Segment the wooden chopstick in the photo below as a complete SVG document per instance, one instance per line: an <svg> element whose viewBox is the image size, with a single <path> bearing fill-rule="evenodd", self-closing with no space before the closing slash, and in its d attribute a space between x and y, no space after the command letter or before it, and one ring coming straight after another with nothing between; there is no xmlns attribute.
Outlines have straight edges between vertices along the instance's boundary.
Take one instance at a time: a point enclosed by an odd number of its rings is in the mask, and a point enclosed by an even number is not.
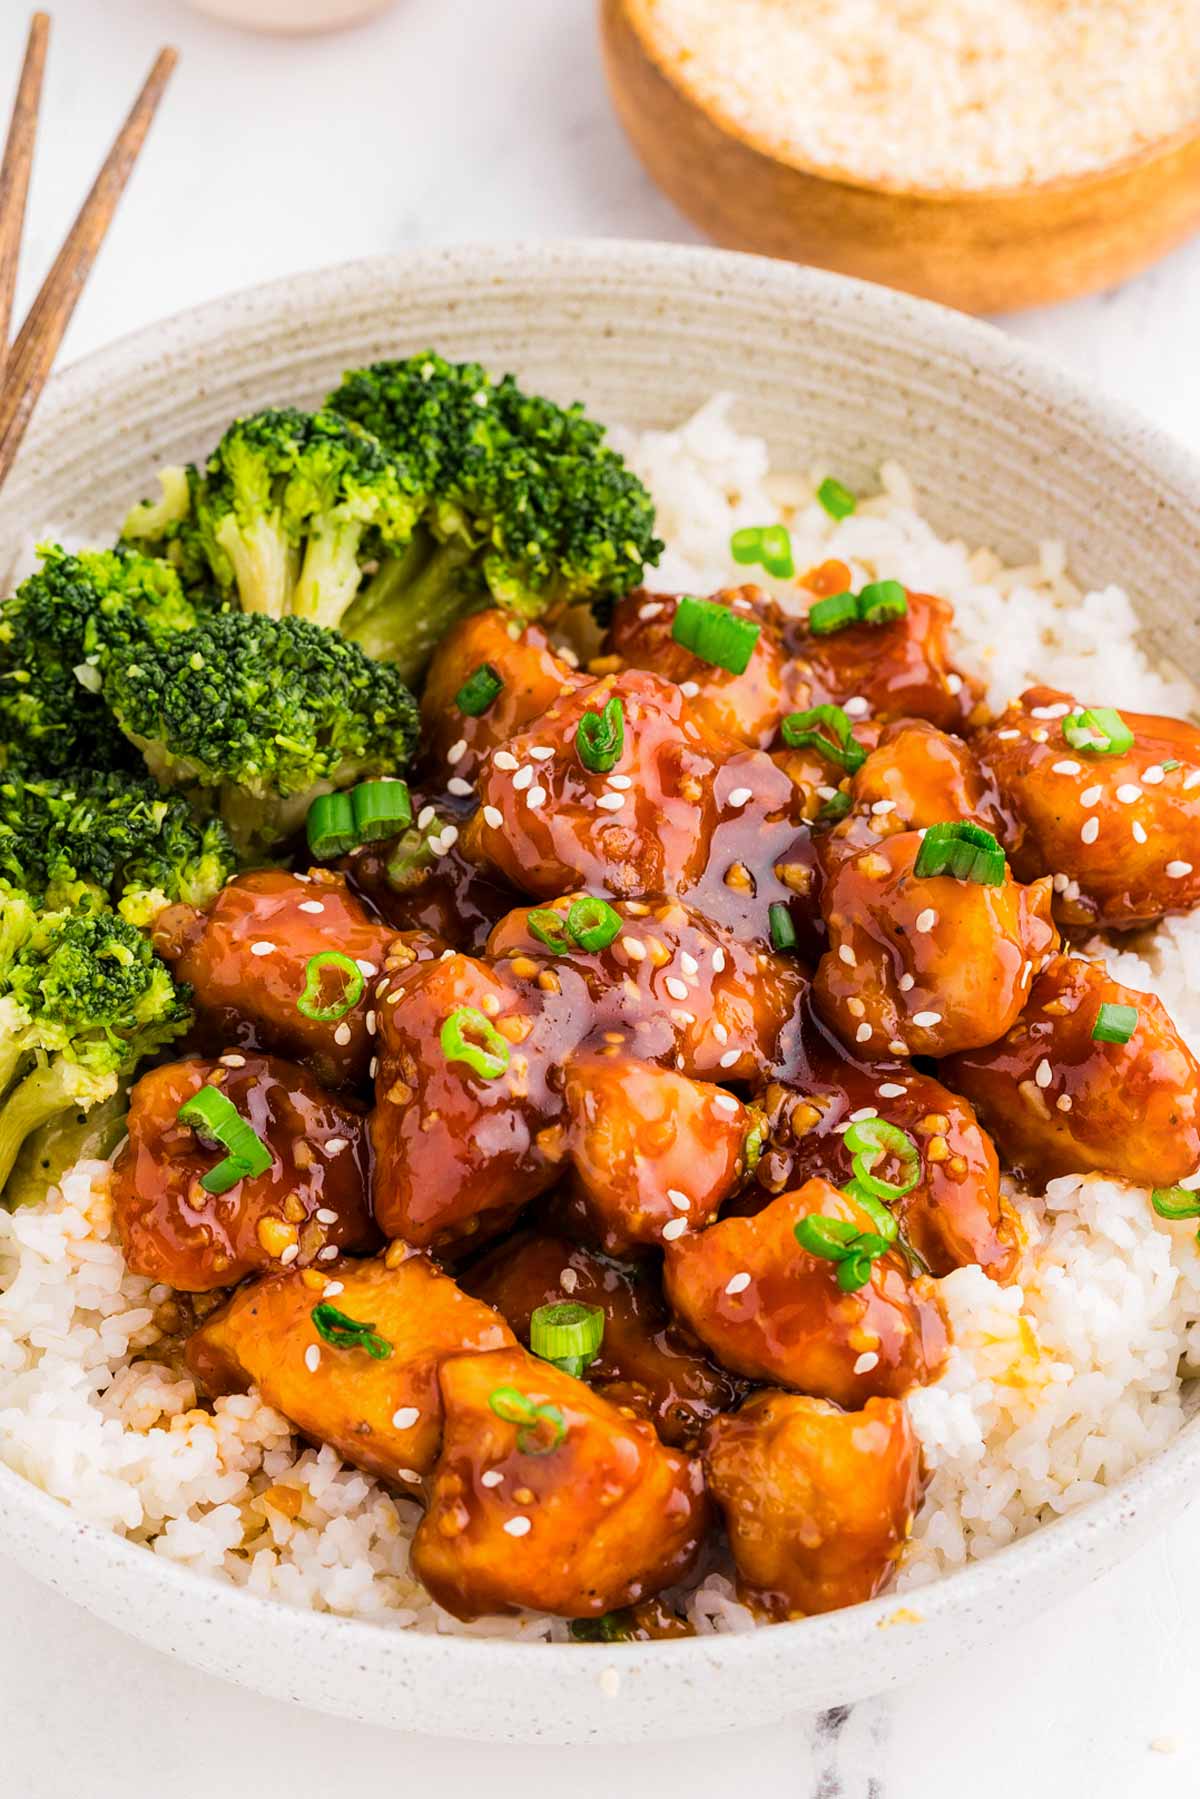
<svg viewBox="0 0 1200 1799"><path fill-rule="evenodd" d="M36 134L50 22L44 11L32 16L19 84L14 104L0 172L0 382L7 359L12 310Z"/></svg>
<svg viewBox="0 0 1200 1799"><path fill-rule="evenodd" d="M8 359L0 392L0 483L7 477L51 369L59 347L141 149L179 53L169 47L160 52L28 314Z"/></svg>

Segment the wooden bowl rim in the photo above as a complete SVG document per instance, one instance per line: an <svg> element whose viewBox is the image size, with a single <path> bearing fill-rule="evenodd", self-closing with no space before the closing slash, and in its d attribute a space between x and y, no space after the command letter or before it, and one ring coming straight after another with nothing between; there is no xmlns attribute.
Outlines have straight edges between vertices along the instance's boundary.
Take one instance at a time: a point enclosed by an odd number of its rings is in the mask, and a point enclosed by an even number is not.
<svg viewBox="0 0 1200 1799"><path fill-rule="evenodd" d="M835 166L818 164L767 148L739 121L732 119L723 110L709 111L677 76L677 70L666 62L641 28L645 15L637 0L599 0L602 15L620 14L634 34L643 53L684 104L703 117L716 130L767 161L828 186L878 198L913 199L930 205L961 206L1059 197L1066 193L1081 193L1120 181L1189 147L1200 148L1200 119L1099 168L1027 183L973 187L931 187L882 178L871 180Z"/></svg>

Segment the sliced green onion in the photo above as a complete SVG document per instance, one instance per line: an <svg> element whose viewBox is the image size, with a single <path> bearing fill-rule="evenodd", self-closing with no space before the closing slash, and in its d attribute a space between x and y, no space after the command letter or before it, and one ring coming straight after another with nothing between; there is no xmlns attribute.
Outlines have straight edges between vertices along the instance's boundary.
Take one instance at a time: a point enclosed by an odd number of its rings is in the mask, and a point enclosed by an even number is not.
<svg viewBox="0 0 1200 1799"><path fill-rule="evenodd" d="M566 923L567 932L581 948L593 952L603 950L619 935L623 924L620 916L610 904L597 897L586 896L573 902L567 914Z"/></svg>
<svg viewBox="0 0 1200 1799"><path fill-rule="evenodd" d="M270 1149L242 1117L228 1097L213 1086L205 1085L178 1108L177 1119L202 1135L220 1144L228 1153L228 1158L200 1179L203 1186L208 1180L219 1181L220 1185L209 1185L206 1190L217 1193L226 1191L240 1179L262 1175L273 1166L274 1158ZM238 1164L242 1172L234 1173L228 1163Z"/></svg>
<svg viewBox="0 0 1200 1799"><path fill-rule="evenodd" d="M873 1199L893 1201L903 1197L917 1185L921 1175L921 1155L915 1140L899 1127L876 1117L854 1121L844 1134L844 1142L851 1155L855 1187ZM903 1177L901 1184L885 1182L870 1172L886 1154L901 1162ZM879 1223L877 1215L873 1212L877 1227Z"/></svg>
<svg viewBox="0 0 1200 1799"><path fill-rule="evenodd" d="M871 625L879 625L906 616L908 611L907 593L903 585L895 580L885 580L864 586L857 596L859 616L862 622Z"/></svg>
<svg viewBox="0 0 1200 1799"><path fill-rule="evenodd" d="M1178 759L1168 759L1159 765L1164 773L1171 772L1178 768L1182 765Z"/></svg>
<svg viewBox="0 0 1200 1799"><path fill-rule="evenodd" d="M854 594L848 591L818 600L807 613L807 620L810 630L817 635L832 634L860 622L857 601Z"/></svg>
<svg viewBox="0 0 1200 1799"><path fill-rule="evenodd" d="M365 977L355 961L343 952L330 950L317 953L308 959L305 970L305 987L295 1007L304 1017L317 1022L334 1022L344 1017L361 998L365 985ZM318 1004L325 969L336 970L345 975L345 982L340 996L325 1006Z"/></svg>
<svg viewBox="0 0 1200 1799"><path fill-rule="evenodd" d="M596 1357L603 1341L605 1318L602 1308L571 1301L541 1305L532 1311L530 1329L530 1347L533 1354L555 1365L565 1372L579 1377Z"/></svg>
<svg viewBox="0 0 1200 1799"><path fill-rule="evenodd" d="M615 767L624 750L624 721L621 701L614 696L606 704L600 712L586 710L580 719L576 734L576 747L579 758L584 767L593 773L607 773Z"/></svg>
<svg viewBox="0 0 1200 1799"><path fill-rule="evenodd" d="M1117 710L1102 707L1090 709L1077 709L1062 720L1062 734L1069 745L1081 753L1091 755L1117 755L1126 753L1134 745L1134 735Z"/></svg>
<svg viewBox="0 0 1200 1799"><path fill-rule="evenodd" d="M748 1173L752 1173L758 1165L768 1132L768 1126L765 1118L759 1113L744 1139L742 1149L742 1158Z"/></svg>
<svg viewBox="0 0 1200 1799"><path fill-rule="evenodd" d="M313 1308L311 1314L313 1325L321 1338L338 1349L347 1350L361 1348L375 1360L389 1359L393 1352L393 1344L377 1333L373 1323L353 1319L324 1301Z"/></svg>
<svg viewBox="0 0 1200 1799"><path fill-rule="evenodd" d="M818 488L816 495L819 502L828 515L839 521L853 514L857 507L857 496L834 477L827 477Z"/></svg>
<svg viewBox="0 0 1200 1799"><path fill-rule="evenodd" d="M306 831L309 850L316 860L331 860L348 852L359 842L351 797L348 793L335 793L318 796L310 805L306 820Z"/></svg>
<svg viewBox="0 0 1200 1799"><path fill-rule="evenodd" d="M795 572L790 536L785 527L779 524L742 528L732 534L730 546L733 559L740 564L761 564L769 574L776 578L790 579Z"/></svg>
<svg viewBox="0 0 1200 1799"><path fill-rule="evenodd" d="M792 1229L800 1246L810 1254L837 1264L836 1280L840 1288L847 1292L857 1291L869 1282L873 1262L887 1251L888 1243L878 1234L859 1231L853 1222L819 1215L811 1215L798 1221Z"/></svg>
<svg viewBox="0 0 1200 1799"><path fill-rule="evenodd" d="M253 1174L250 1164L240 1157L228 1155L200 1177L200 1185L206 1191L214 1195L222 1194Z"/></svg>
<svg viewBox="0 0 1200 1799"><path fill-rule="evenodd" d="M445 1060L465 1062L482 1079L493 1080L502 1075L508 1067L511 1055L511 1044L492 1024L483 1012L473 1007L461 1006L448 1016L441 1027L440 1042Z"/></svg>
<svg viewBox="0 0 1200 1799"><path fill-rule="evenodd" d="M1200 1194L1179 1185L1164 1189L1154 1189L1151 1194L1153 1208L1161 1216L1171 1221L1200 1216Z"/></svg>
<svg viewBox="0 0 1200 1799"><path fill-rule="evenodd" d="M1139 1011L1130 1005L1101 1003L1091 1035L1094 1041L1122 1044L1128 1043L1137 1027Z"/></svg>
<svg viewBox="0 0 1200 1799"><path fill-rule="evenodd" d="M825 757L852 774L867 760L867 753L854 736L852 722L844 709L836 705L827 704L787 715L782 721L781 730L784 743L791 748L815 748Z"/></svg>
<svg viewBox="0 0 1200 1799"><path fill-rule="evenodd" d="M770 937L772 946L776 951L786 953L796 949L798 938L788 905L784 902L772 902L768 908L768 917Z"/></svg>
<svg viewBox="0 0 1200 1799"><path fill-rule="evenodd" d="M519 1453L541 1456L553 1452L565 1438L567 1429L561 1408L550 1404L538 1404L514 1386L505 1385L494 1389L489 1397L489 1408L503 1421L518 1425L516 1443ZM552 1440L546 1444L538 1433L541 1423L549 1424L554 1433Z"/></svg>
<svg viewBox="0 0 1200 1799"><path fill-rule="evenodd" d="M412 822L411 798L407 784L403 780L390 778L361 782L350 795L358 843L367 843L391 837L408 828Z"/></svg>
<svg viewBox="0 0 1200 1799"><path fill-rule="evenodd" d="M569 954L574 946L571 938L568 934L566 916L552 907L539 907L531 910L527 915L526 924L531 935L557 955Z"/></svg>
<svg viewBox="0 0 1200 1799"><path fill-rule="evenodd" d="M921 879L944 876L985 885L1003 884L1006 866L1005 854L994 835L982 827L966 821L931 825L926 831L914 864L914 874Z"/></svg>
<svg viewBox="0 0 1200 1799"><path fill-rule="evenodd" d="M684 595L679 601L672 627L672 638L705 662L737 675L745 673L761 632L761 625L713 601Z"/></svg>
<svg viewBox="0 0 1200 1799"><path fill-rule="evenodd" d="M847 816L852 808L852 800L849 792L838 790L822 807L817 816L817 821L828 823L836 822Z"/></svg>
<svg viewBox="0 0 1200 1799"><path fill-rule="evenodd" d="M482 715L494 702L503 688L503 680L492 665L486 663L477 667L455 695L455 704L461 713L474 717Z"/></svg>
<svg viewBox="0 0 1200 1799"><path fill-rule="evenodd" d="M634 1628L629 1611L612 1611L594 1619L573 1619L568 1626L568 1634L573 1641L588 1643L634 1641Z"/></svg>

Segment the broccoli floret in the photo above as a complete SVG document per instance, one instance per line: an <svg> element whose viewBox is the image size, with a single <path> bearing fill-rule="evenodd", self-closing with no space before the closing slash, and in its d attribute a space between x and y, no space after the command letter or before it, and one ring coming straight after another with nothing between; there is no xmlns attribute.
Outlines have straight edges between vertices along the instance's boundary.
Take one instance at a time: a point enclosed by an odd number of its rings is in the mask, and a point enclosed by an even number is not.
<svg viewBox="0 0 1200 1799"><path fill-rule="evenodd" d="M123 1075L186 1029L191 1021L189 998L136 927L112 913L40 913L24 893L0 893L0 1190L4 1186L27 1136L67 1109L85 1110L113 1096Z"/></svg>
<svg viewBox="0 0 1200 1799"><path fill-rule="evenodd" d="M0 781L0 877L48 908L116 909L133 924L146 927L167 903L181 900L201 908L209 903L238 865L228 832L218 819L199 823L185 797L161 792L151 780L131 774L101 773L79 777L24 777L14 773Z"/></svg>
<svg viewBox="0 0 1200 1799"><path fill-rule="evenodd" d="M97 651L104 697L123 731L142 752L152 775L163 784L194 789L219 807L238 850L247 854L262 854L298 830L313 797L374 775L392 773L407 762L417 738L418 718L415 700L395 669L370 660L355 644L306 620L231 613L212 617L188 632L112 632Z"/></svg>
<svg viewBox="0 0 1200 1799"><path fill-rule="evenodd" d="M170 468L162 474L163 500L136 506L124 525L124 539L150 544L172 556L190 585L209 571L220 593L246 611L278 618L292 614L334 629L360 587L364 562L375 564L405 550L420 512L420 496L411 491L403 468L365 431L332 412L305 413L291 408L269 410L237 420L224 435L202 471Z"/></svg>
<svg viewBox="0 0 1200 1799"><path fill-rule="evenodd" d="M440 636L462 615L484 604L495 603L524 618L537 617L554 604L605 601L639 583L646 563L655 563L663 547L653 535L654 511L650 495L617 453L603 443L604 430L577 405L565 407L523 391L510 374L497 381L476 363L452 364L431 352L349 373L326 405L368 429L403 466L427 498L409 558L382 565L343 618L342 629L375 657L395 661L408 678L419 672Z"/></svg>
<svg viewBox="0 0 1200 1799"><path fill-rule="evenodd" d="M0 733L6 766L34 766L41 772L133 768L137 763L99 696L100 678L89 657L96 624L126 612L171 630L193 625L197 615L172 565L124 550L70 553L50 544L41 548L42 567L0 605Z"/></svg>

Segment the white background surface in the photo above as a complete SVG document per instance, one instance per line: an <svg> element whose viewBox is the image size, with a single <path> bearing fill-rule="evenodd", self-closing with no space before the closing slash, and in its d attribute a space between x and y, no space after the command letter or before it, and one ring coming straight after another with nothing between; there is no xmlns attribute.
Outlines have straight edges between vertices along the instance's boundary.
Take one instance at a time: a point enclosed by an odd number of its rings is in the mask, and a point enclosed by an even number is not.
<svg viewBox="0 0 1200 1799"><path fill-rule="evenodd" d="M378 24L334 37L293 42L252 37L204 21L173 0L53 0L55 24L22 296L29 299L157 46L172 40L185 56L66 344L75 356L146 322L229 289L311 266L422 242L573 234L694 239L690 229L644 179L609 114L594 47L591 0L403 0ZM1200 1791L1200 1513L1194 1511L1124 1568L1016 1640L888 1699L746 1735L641 1749L524 1751L431 1742L333 1722L255 1698L144 1651L0 1562L0 1792L4 1799L292 1799L377 1799L421 1789L508 1799L552 1789L582 1799L676 1791L704 1799L741 1785L793 1799L1006 1799L1013 1793L1069 1799L1193 1799ZM1116 292L1009 324L1200 447L1200 244ZM0 0L0 109L15 75L26 22L23 0ZM530 1690L530 1707L553 1706L553 1692Z"/></svg>

